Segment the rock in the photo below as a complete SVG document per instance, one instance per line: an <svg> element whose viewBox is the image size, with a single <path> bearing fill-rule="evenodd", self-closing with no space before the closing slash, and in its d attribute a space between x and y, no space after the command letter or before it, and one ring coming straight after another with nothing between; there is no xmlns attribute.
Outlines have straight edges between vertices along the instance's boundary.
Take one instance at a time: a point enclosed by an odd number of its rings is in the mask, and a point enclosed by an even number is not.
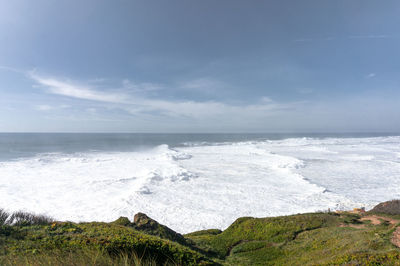
<svg viewBox="0 0 400 266"><path fill-rule="evenodd" d="M185 238L180 234L176 232L164 225L160 224L156 221L145 214L143 213L137 213L134 217L134 221L133 226L136 230L141 231L142 231L148 234L157 236L161 238L167 239L178 242L179 243L185 245L187 244Z"/></svg>
<svg viewBox="0 0 400 266"><path fill-rule="evenodd" d="M153 226L154 224L158 224L158 222L157 222L146 215L147 214L141 213L137 213L134 217L134 224L138 226L149 225L149 226Z"/></svg>
<svg viewBox="0 0 400 266"><path fill-rule="evenodd" d="M400 200L393 200L385 202L384 202L377 205L369 212L378 213L395 215L400 214Z"/></svg>

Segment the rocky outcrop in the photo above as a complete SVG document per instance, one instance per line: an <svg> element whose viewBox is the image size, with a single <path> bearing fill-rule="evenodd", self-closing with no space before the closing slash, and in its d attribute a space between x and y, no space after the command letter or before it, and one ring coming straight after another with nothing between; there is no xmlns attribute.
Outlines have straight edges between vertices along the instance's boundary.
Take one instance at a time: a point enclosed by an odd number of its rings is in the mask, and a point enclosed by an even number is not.
<svg viewBox="0 0 400 266"><path fill-rule="evenodd" d="M137 213L134 217L134 221L132 227L139 231L152 235L157 236L164 239L168 239L179 243L185 245L187 244L185 238L180 234L176 232L164 225L160 224L156 221L145 214L143 213Z"/></svg>
<svg viewBox="0 0 400 266"><path fill-rule="evenodd" d="M396 215L400 214L400 200L393 200L385 202L384 202L377 205L369 212L377 213L388 214L392 215Z"/></svg>

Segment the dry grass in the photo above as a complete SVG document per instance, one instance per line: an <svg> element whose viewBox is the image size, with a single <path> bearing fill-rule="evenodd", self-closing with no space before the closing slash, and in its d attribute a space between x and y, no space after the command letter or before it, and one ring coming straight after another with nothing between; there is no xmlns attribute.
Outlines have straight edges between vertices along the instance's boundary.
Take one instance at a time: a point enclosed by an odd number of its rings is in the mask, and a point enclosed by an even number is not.
<svg viewBox="0 0 400 266"><path fill-rule="evenodd" d="M97 249L88 249L86 248L79 251L67 252L56 250L49 251L45 253L22 255L15 256L15 255L3 257L0 260L0 264L5 266L10 265L19 265L42 266L61 266L68 265L79 266L83 265L102 266L114 265L117 266L155 266L159 265L155 259L148 258L144 259L133 252L129 253L123 253L116 256L110 256L107 252ZM163 264L166 265L176 265L176 264L169 262Z"/></svg>

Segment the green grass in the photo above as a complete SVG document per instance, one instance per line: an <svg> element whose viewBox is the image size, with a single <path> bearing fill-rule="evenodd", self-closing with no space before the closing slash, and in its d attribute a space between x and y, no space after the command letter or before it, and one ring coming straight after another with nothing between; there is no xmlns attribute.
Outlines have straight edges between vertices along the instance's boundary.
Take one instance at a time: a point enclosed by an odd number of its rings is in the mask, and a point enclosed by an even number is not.
<svg viewBox="0 0 400 266"><path fill-rule="evenodd" d="M0 265L216 265L220 264L227 265L399 265L400 254L398 248L392 245L390 241L395 227L387 223L373 225L368 221L362 222L359 215L348 213L308 213L281 217L261 218L242 217L238 219L224 231L213 229L198 231L183 236L145 216L135 223L124 217L110 223L85 223L55 222L49 223L31 216L25 216L35 223L18 223L12 224L5 222L0 227ZM360 226L355 228L350 226Z"/></svg>
<svg viewBox="0 0 400 266"><path fill-rule="evenodd" d="M34 266L61 265L59 266L68 265L87 265L106 266L111 265L122 266L133 265L154 266L159 265L155 259L148 258L144 259L133 252L131 253L122 253L117 256L112 256L106 252L100 249L85 248L75 251L70 251L52 250L45 253L17 255L11 255L0 257L0 265L29 265ZM166 262L164 265L174 265L176 264Z"/></svg>
<svg viewBox="0 0 400 266"><path fill-rule="evenodd" d="M4 226L0 232L0 242L2 246L0 253L8 257L12 256L19 257L28 257L34 255L38 255L45 256L54 252L58 252L67 254L79 252L86 249L100 250L109 256L117 258L122 254L135 254L146 259L151 259L155 261L159 264L169 263L183 265L188 265L211 264L211 261L199 253L189 248L172 241L145 234L127 226L123 226L110 223L84 223L78 224L67 222L46 225L24 226Z"/></svg>
<svg viewBox="0 0 400 266"><path fill-rule="evenodd" d="M229 255L232 248L244 241L266 241L272 243L279 243L289 241L294 239L296 235L304 231L318 228L326 226L338 224L339 222L335 215L320 213L322 214L308 214L268 218L254 218L246 217L237 219L231 226L221 233L216 235L208 234L198 236L191 234L193 235L186 235L195 242L198 246L213 250L217 254L219 258L224 258Z"/></svg>
<svg viewBox="0 0 400 266"><path fill-rule="evenodd" d="M398 254L398 249L389 242L395 227L385 224L376 226L360 221L360 215L345 213L339 215L335 213L315 213L269 218L241 218L234 222L231 226L221 233L216 235L205 232L201 234L195 233L186 235L199 246L215 252L216 256L223 260L224 264L231 265L310 265L350 263L357 265L364 265L368 257L378 263L373 265L391 265ZM349 227L349 225L362 225L365 227L360 229Z"/></svg>
<svg viewBox="0 0 400 266"><path fill-rule="evenodd" d="M321 264L333 261L342 255L363 252L368 252L371 254L375 254L384 251L391 251L395 249L387 238L387 234L379 235L380 230L371 229L363 230L346 227L333 227L329 228L322 228L300 234L295 240L282 247L285 254L285 256L276 260L279 262L290 264L292 259L296 257L296 264L308 264L312 263Z"/></svg>

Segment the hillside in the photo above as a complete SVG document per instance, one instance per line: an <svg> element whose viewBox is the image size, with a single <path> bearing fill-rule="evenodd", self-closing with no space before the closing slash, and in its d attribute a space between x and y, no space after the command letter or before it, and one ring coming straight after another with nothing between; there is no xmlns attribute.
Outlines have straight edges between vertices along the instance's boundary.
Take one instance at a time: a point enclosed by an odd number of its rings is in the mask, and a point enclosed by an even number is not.
<svg viewBox="0 0 400 266"><path fill-rule="evenodd" d="M394 201L383 204L384 208L376 208L372 211L365 213L361 211L347 212L312 213L278 217L264 218L241 217L224 231L216 229L205 230L182 235L142 214L137 214L132 221L124 216L111 223L102 223L98 222L86 223L58 222L44 216L38 216L22 213L10 215L3 211L0 212L0 265L7 265L140 265L317 265L368 265L400 265L400 253L398 247L400 243L400 215L393 214L398 202ZM390 209L390 213L384 212Z"/></svg>

